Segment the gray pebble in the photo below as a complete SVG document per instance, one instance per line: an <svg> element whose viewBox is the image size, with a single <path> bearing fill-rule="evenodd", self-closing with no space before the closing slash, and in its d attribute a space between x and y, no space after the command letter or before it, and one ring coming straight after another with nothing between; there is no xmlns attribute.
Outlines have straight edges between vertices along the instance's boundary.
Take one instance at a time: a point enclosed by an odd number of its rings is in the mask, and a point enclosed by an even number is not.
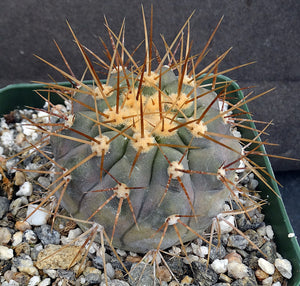
<svg viewBox="0 0 300 286"><path fill-rule="evenodd" d="M38 255L41 250L43 249L43 245L40 243L38 244L37 244L32 248L31 249L31 256L32 260L37 260Z"/></svg>
<svg viewBox="0 0 300 286"><path fill-rule="evenodd" d="M218 280L218 276L217 273L212 270L210 266L207 267L207 265L198 261L194 261L196 262L192 262L192 268L194 273L194 277L197 282L200 283L201 280L201 284L199 285L207 286L215 284Z"/></svg>
<svg viewBox="0 0 300 286"><path fill-rule="evenodd" d="M32 230L26 230L23 234L23 241L26 242L30 244L34 244L36 243L38 238L37 237L36 233Z"/></svg>
<svg viewBox="0 0 300 286"><path fill-rule="evenodd" d="M88 284L99 284L101 281L101 275L100 275L97 273L89 273L89 274L85 276L85 279Z"/></svg>
<svg viewBox="0 0 300 286"><path fill-rule="evenodd" d="M210 254L210 258L212 261L218 259L223 259L226 255L227 254L226 250L223 245L218 246L220 247L212 247L211 250ZM214 242L215 245L217 245L217 242Z"/></svg>
<svg viewBox="0 0 300 286"><path fill-rule="evenodd" d="M245 234L249 239L252 242L258 247L260 248L264 243L264 240L262 236L257 232L254 230L250 229L246 231ZM247 245L247 250L250 251L255 250L255 248L249 243L248 247Z"/></svg>
<svg viewBox="0 0 300 286"><path fill-rule="evenodd" d="M69 280L74 281L75 281L75 275L74 271L70 270L58 269L57 272L58 277Z"/></svg>
<svg viewBox="0 0 300 286"><path fill-rule="evenodd" d="M49 225L43 225L39 227L34 228L36 229L34 230L38 237L44 245L52 244L59 245L60 243L60 233L53 229L51 232L51 226Z"/></svg>
<svg viewBox="0 0 300 286"><path fill-rule="evenodd" d="M247 247L248 243L248 242L243 236L239 235L231 235L230 237L229 235L227 246L230 247L241 249L245 249Z"/></svg>
<svg viewBox="0 0 300 286"><path fill-rule="evenodd" d="M258 284L255 278L253 277L246 277L242 279L239 279L235 281L230 285L232 286L257 286Z"/></svg>
<svg viewBox="0 0 300 286"><path fill-rule="evenodd" d="M134 264L131 269L130 273L131 277L129 279L129 284L133 286L136 286L138 281L139 281L139 284L137 285L143 286L154 285L153 270L153 266L144 264L145 263L141 263L139 264ZM155 282L159 285L158 280L159 279L155 278Z"/></svg>
<svg viewBox="0 0 300 286"><path fill-rule="evenodd" d="M3 217L8 211L10 203L10 201L5 197L0 196L0 219L4 218Z"/></svg>
<svg viewBox="0 0 300 286"><path fill-rule="evenodd" d="M263 256L259 251L257 254L258 257L260 257L264 258L271 263L275 264L274 263L276 258L277 258L276 253L276 246L274 242L269 241L265 243L260 249L266 256L267 257Z"/></svg>

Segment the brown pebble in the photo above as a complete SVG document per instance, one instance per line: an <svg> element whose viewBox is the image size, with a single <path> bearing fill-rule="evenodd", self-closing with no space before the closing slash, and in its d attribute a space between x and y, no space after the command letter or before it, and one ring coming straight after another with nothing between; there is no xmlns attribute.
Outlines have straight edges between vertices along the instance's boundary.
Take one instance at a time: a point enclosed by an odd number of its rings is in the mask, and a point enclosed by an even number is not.
<svg viewBox="0 0 300 286"><path fill-rule="evenodd" d="M255 271L255 275L258 281L262 281L270 276L262 270L259 269Z"/></svg>
<svg viewBox="0 0 300 286"><path fill-rule="evenodd" d="M233 252L228 254L223 258L228 260L228 264L229 263L233 262L242 263L242 259L241 255L235 252Z"/></svg>
<svg viewBox="0 0 300 286"><path fill-rule="evenodd" d="M26 221L17 221L15 224L15 228L18 230L23 232L29 229L31 229L31 225Z"/></svg>
<svg viewBox="0 0 300 286"><path fill-rule="evenodd" d="M26 180L24 173L20 171L16 171L15 178L14 177L15 185L20 186L24 184L25 182L25 178Z"/></svg>
<svg viewBox="0 0 300 286"><path fill-rule="evenodd" d="M115 270L115 274L114 278L116 279L123 280L124 278L124 276L121 270Z"/></svg>
<svg viewBox="0 0 300 286"><path fill-rule="evenodd" d="M156 277L157 275L157 277L160 281L164 281L169 282L172 280L172 276L167 268L168 267L163 266L159 266L161 267L158 267Z"/></svg>
<svg viewBox="0 0 300 286"><path fill-rule="evenodd" d="M285 279L277 269L276 267L275 270L275 271L273 275L272 274L273 279L273 283L278 282L280 282L282 285Z"/></svg>
<svg viewBox="0 0 300 286"><path fill-rule="evenodd" d="M141 261L142 258L139 256L127 256L126 259L126 261L133 263L137 263Z"/></svg>
<svg viewBox="0 0 300 286"><path fill-rule="evenodd" d="M191 284L193 280L192 278L186 275L181 281L181 285L187 284Z"/></svg>
<svg viewBox="0 0 300 286"><path fill-rule="evenodd" d="M232 279L223 273L221 273L219 277L219 280L226 283L231 283L232 281Z"/></svg>
<svg viewBox="0 0 300 286"><path fill-rule="evenodd" d="M28 243L24 242L22 243L21 243L14 247L14 250L16 254L16 256L18 256L22 253L28 254L29 256L30 252L30 247Z"/></svg>
<svg viewBox="0 0 300 286"><path fill-rule="evenodd" d="M13 279L13 276L15 272L11 271L12 270L7 270L4 274L3 276L6 281L8 282Z"/></svg>
<svg viewBox="0 0 300 286"><path fill-rule="evenodd" d="M17 282L20 284L18 285L28 285L28 283L31 277L29 275L22 272L18 272L14 273L14 274L12 279Z"/></svg>

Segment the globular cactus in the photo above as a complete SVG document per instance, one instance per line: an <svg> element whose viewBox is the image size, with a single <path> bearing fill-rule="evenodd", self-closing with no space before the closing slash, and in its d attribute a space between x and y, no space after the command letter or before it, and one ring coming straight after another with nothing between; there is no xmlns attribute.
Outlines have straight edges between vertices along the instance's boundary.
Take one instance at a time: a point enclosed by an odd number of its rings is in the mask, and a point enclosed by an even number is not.
<svg viewBox="0 0 300 286"><path fill-rule="evenodd" d="M94 80L94 85L88 85L76 79L73 75L60 71L75 85L71 88L50 84L49 87L71 103L72 107L68 115L56 112L56 121L48 125L55 126L51 131L43 131L50 135L57 173L51 194L56 193L58 200L72 216L82 221L93 221L103 226L115 247L144 253L151 249L164 249L176 244L185 242L200 236L222 210L225 203L233 192L236 175L235 171L244 157L239 138L232 133L233 121L229 117L235 109L241 114L240 104L230 105L226 111L223 107L226 103L227 84L216 84L217 68L226 53L220 57L200 73L195 72L203 56L204 52L198 57L191 57L189 40L184 50L182 31L189 24L188 20L172 44L168 46L164 57L158 57L158 64L153 68L151 33L149 42L147 32L145 37L146 49L145 61L142 65L138 65L124 46L120 37L116 36L109 30L114 49L113 54L107 53L111 63L107 64L108 74L106 81L100 81L88 55L88 50L82 46L74 35L76 41ZM176 60L174 47L179 37L180 46L180 58ZM209 89L202 87L204 80L213 79ZM124 59L124 54L128 55L128 63ZM51 116L55 117L54 111L50 111ZM86 228L85 224L81 222L81 227ZM169 64L165 63L169 58Z"/></svg>

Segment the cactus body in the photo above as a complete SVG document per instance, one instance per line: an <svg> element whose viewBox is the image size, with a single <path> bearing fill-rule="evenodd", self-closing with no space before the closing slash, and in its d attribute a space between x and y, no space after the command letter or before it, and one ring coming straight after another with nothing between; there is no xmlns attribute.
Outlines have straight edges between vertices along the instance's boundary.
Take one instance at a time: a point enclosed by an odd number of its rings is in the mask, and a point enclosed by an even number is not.
<svg viewBox="0 0 300 286"><path fill-rule="evenodd" d="M96 87L83 85L73 96L73 125L63 130L57 129L56 134L51 136L51 143L56 161L66 170L71 170L71 179L64 192L62 202L67 211L74 217L99 223L111 237L114 246L124 249L144 253L159 246L162 250L179 242L178 232L183 242L193 239L197 235L184 225L201 234L211 223L212 218L219 214L230 193L226 181L233 182L235 174L233 169L238 166L241 155L241 147L239 141L232 138L231 127L220 114L217 94L199 86L197 80L187 79L175 75L171 68L164 66L159 70L149 72L142 70L134 72L116 67L106 82ZM232 163L231 170L226 170L222 167ZM62 195L62 189L57 195Z"/></svg>

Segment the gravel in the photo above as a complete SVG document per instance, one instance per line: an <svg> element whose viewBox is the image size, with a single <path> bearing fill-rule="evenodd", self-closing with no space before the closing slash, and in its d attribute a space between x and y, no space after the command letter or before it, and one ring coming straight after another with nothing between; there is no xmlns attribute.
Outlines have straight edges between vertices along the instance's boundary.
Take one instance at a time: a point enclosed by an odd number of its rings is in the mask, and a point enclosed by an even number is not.
<svg viewBox="0 0 300 286"><path fill-rule="evenodd" d="M23 110L14 112L18 120L12 123L5 122L4 118L0 118L0 166L3 171L0 176L0 285L62 285L68 281L69 285L103 285L120 286L154 285L173 286L185 285L244 286L264 285L281 286L292 277L292 267L290 262L277 253L272 226L265 223L263 214L257 209L250 212L251 220L244 214L234 216L230 214L220 217L220 229L221 237L219 246L210 248L207 243L199 239L187 244L184 251L181 246L175 246L157 255L156 266L145 262L150 259L140 254L117 249L118 257L109 247L105 247L105 266L103 259L103 251L101 245L95 242L85 245L85 239L79 226L70 220L57 217L53 226L46 212L55 201L50 198L44 212L39 210L28 220L29 224L21 225L16 223L24 218L34 210L34 204L27 207L27 203L35 203L46 194L44 189L53 180L50 174L27 173L11 168L16 165L17 159L11 159L5 164L3 160L25 148L27 143L22 139L25 133L30 137L38 140L39 135L36 131L24 126L22 116L35 117L37 121L41 119L36 111ZM52 165L40 156L30 154L22 163L24 169L38 169L41 165L47 170L51 170ZM257 183L253 175L247 175L240 172L239 176L244 176L241 186L249 189L254 199L260 197L255 191ZM83 264L79 261L82 255L77 258L73 257L82 247L89 251ZM249 239L258 246L265 256L249 243ZM224 206L224 210L228 210L230 204L236 207L234 201ZM243 235L232 228L232 225L236 225ZM213 244L218 246L218 238L213 238ZM130 271L130 275L124 270L122 263ZM246 206L250 202L243 198ZM64 210L60 208L60 213L64 214ZM51 255L50 260L45 259ZM68 268L72 261L72 267ZM73 242L72 246L67 245Z"/></svg>

